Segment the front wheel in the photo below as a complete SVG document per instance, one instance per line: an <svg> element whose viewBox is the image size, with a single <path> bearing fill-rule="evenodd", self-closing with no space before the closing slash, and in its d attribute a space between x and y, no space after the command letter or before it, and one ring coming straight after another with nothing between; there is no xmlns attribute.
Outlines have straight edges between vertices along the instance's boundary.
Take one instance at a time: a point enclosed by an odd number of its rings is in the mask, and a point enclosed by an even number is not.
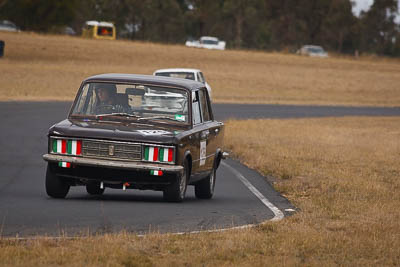
<svg viewBox="0 0 400 267"><path fill-rule="evenodd" d="M46 174L46 180L45 182L46 192L50 197L57 198L65 198L69 191L70 187L70 185L65 181L54 173L51 169L50 163L49 165L48 163Z"/></svg>
<svg viewBox="0 0 400 267"><path fill-rule="evenodd" d="M188 163L186 160L184 163L184 168L183 173L182 175L178 174L176 178L177 178L173 183L166 188L165 188L163 192L163 199L169 202L181 202L184 200L186 192L187 187L188 173Z"/></svg>
<svg viewBox="0 0 400 267"><path fill-rule="evenodd" d="M195 185L195 196L200 199L211 199L214 193L215 184L216 180L216 168L214 167L211 172L210 175L196 184Z"/></svg>

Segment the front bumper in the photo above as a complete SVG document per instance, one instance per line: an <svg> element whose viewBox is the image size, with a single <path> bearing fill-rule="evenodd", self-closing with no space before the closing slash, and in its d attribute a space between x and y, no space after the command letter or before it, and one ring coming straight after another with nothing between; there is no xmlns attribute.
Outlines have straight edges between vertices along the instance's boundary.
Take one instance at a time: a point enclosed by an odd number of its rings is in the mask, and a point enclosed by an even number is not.
<svg viewBox="0 0 400 267"><path fill-rule="evenodd" d="M165 165L159 164L138 162L120 161L111 160L97 159L78 157L58 155L46 154L42 156L44 160L50 162L68 162L75 165L106 168L114 169L133 170L140 171L149 170L153 170L162 171L168 173L183 174L183 166L171 165Z"/></svg>

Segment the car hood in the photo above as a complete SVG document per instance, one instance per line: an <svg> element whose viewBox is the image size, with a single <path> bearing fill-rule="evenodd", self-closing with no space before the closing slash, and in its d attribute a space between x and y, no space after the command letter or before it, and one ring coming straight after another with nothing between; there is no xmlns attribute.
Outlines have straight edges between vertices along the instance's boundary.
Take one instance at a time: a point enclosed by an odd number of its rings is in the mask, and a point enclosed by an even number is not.
<svg viewBox="0 0 400 267"><path fill-rule="evenodd" d="M80 138L113 140L118 141L143 142L147 142L165 144L176 144L178 141L176 136L184 130L182 128L167 126L169 127L158 126L141 123L120 122L110 121L87 121L66 119L52 126L49 130L49 135L54 136L62 136Z"/></svg>

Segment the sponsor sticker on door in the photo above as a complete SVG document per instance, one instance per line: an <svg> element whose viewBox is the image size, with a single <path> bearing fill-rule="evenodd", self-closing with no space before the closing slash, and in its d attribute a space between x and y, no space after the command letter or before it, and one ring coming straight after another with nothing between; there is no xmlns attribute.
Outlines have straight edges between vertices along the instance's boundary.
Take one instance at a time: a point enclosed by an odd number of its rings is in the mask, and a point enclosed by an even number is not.
<svg viewBox="0 0 400 267"><path fill-rule="evenodd" d="M201 166L205 165L206 159L206 141L200 141L200 166Z"/></svg>

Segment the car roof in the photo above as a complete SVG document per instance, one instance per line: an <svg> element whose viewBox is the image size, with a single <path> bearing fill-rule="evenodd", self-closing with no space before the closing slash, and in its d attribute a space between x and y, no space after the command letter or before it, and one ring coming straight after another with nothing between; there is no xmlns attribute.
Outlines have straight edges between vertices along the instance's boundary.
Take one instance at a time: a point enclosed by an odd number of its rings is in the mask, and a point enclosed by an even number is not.
<svg viewBox="0 0 400 267"><path fill-rule="evenodd" d="M86 23L85 21L86 25L95 26L112 27L114 26L113 23L107 22L100 21L102 22L96 21L86 21Z"/></svg>
<svg viewBox="0 0 400 267"><path fill-rule="evenodd" d="M148 84L162 86L172 87L176 87L184 89L193 90L204 87L204 84L192 80L177 78L158 76L149 75L131 74L111 73L106 74L101 74L92 76L85 79L84 82L110 82L125 83Z"/></svg>
<svg viewBox="0 0 400 267"><path fill-rule="evenodd" d="M203 39L201 40L206 39L218 41L219 40L217 37L209 36L203 36L199 39Z"/></svg>
<svg viewBox="0 0 400 267"><path fill-rule="evenodd" d="M198 69L186 68L168 68L166 69L159 69L154 72L155 73L172 72L192 72L196 73L197 72L202 72Z"/></svg>
<svg viewBox="0 0 400 267"><path fill-rule="evenodd" d="M314 45L305 45L302 47L307 48L322 48L322 46Z"/></svg>
<svg viewBox="0 0 400 267"><path fill-rule="evenodd" d="M7 20L0 20L0 24L3 25L17 26L15 24L15 23L12 22Z"/></svg>

